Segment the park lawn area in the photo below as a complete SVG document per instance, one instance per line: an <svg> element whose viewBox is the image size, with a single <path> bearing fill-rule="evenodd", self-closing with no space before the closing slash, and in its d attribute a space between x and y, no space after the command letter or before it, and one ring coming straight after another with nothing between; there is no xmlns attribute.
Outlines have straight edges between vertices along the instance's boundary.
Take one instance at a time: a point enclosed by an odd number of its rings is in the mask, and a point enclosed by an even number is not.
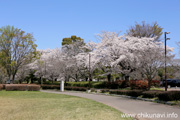
<svg viewBox="0 0 180 120"><path fill-rule="evenodd" d="M0 119L3 120L132 120L132 118L122 118L121 115L122 113L115 109L106 105L99 103L95 101L83 98L65 95L56 94L50 93L43 93L38 91L34 92L26 91L0 91Z"/></svg>

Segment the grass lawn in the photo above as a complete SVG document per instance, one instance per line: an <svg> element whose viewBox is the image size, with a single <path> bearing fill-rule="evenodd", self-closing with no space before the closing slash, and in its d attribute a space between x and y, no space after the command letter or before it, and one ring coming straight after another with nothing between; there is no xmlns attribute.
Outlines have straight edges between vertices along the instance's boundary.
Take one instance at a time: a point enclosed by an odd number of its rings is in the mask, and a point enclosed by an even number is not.
<svg viewBox="0 0 180 120"><path fill-rule="evenodd" d="M132 120L129 118L122 118L121 115L122 113L115 109L105 105L88 99L71 96L63 95L48 93L37 92L21 91L0 91L0 119L3 120Z"/></svg>

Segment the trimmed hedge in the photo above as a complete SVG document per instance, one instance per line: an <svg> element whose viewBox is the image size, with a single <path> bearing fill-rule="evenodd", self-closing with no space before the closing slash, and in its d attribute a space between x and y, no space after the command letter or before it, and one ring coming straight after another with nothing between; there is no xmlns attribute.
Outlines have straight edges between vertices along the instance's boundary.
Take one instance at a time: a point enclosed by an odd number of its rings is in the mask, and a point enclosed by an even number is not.
<svg viewBox="0 0 180 120"><path fill-rule="evenodd" d="M60 89L60 85L41 85L41 88L44 89Z"/></svg>
<svg viewBox="0 0 180 120"><path fill-rule="evenodd" d="M3 88L3 85L1 83L0 85L0 90L4 89Z"/></svg>
<svg viewBox="0 0 180 120"><path fill-rule="evenodd" d="M82 91L87 91L89 89L86 87L75 87L65 86L64 89L67 90Z"/></svg>
<svg viewBox="0 0 180 120"><path fill-rule="evenodd" d="M40 85L28 85L27 88L28 91L39 91L40 89Z"/></svg>
<svg viewBox="0 0 180 120"><path fill-rule="evenodd" d="M164 92L165 91L154 90L152 91L145 91L142 93L142 97L145 98L153 98L158 97L159 94Z"/></svg>
<svg viewBox="0 0 180 120"><path fill-rule="evenodd" d="M85 91L89 89L86 87L79 87L69 86L65 86L64 89L67 90L81 91ZM60 85L41 85L41 88L44 89L60 89Z"/></svg>
<svg viewBox="0 0 180 120"><path fill-rule="evenodd" d="M110 90L109 93L112 94L125 95L136 97L140 96L140 94L141 96L143 91L139 90Z"/></svg>
<svg viewBox="0 0 180 120"><path fill-rule="evenodd" d="M104 93L111 91L108 89L101 89L101 92Z"/></svg>
<svg viewBox="0 0 180 120"><path fill-rule="evenodd" d="M158 96L159 100L168 101L173 101L180 100L180 91L166 91L168 92L163 92L158 94Z"/></svg>
<svg viewBox="0 0 180 120"><path fill-rule="evenodd" d="M6 90L7 91L39 91L40 90L40 86L38 85L22 84L8 84L8 86L7 84L5 88Z"/></svg>
<svg viewBox="0 0 180 120"><path fill-rule="evenodd" d="M91 80L90 84L91 88L95 88L102 89L104 88L109 89L113 89L124 88L129 86L127 82L124 81L126 80L118 80L114 82L103 81L105 82L92 82ZM68 82L67 81L66 86L81 87L89 87L89 82L83 82L85 81L81 82Z"/></svg>

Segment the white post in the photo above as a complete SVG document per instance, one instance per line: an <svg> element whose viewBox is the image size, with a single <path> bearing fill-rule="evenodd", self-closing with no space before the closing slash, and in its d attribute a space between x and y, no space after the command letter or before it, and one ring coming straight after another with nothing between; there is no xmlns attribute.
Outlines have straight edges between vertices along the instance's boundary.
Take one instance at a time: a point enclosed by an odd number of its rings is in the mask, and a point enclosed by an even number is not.
<svg viewBox="0 0 180 120"><path fill-rule="evenodd" d="M63 92L64 90L64 80L61 80L60 91Z"/></svg>

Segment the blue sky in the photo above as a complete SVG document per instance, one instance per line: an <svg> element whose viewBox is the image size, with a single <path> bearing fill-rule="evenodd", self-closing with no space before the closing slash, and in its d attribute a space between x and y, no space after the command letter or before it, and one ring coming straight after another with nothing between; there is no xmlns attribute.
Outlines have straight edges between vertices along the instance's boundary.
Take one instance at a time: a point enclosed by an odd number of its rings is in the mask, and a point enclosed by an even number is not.
<svg viewBox="0 0 180 120"><path fill-rule="evenodd" d="M171 38L171 40L167 42L167 45L175 48L175 53L178 54L178 48L176 42L180 41L180 0L0 0L0 27L8 25L12 25L16 27L20 28L25 31L33 34L36 40L36 44L38 45L38 49L56 48L61 46L61 42L63 37L69 37L72 35L80 36L82 38L87 42L91 40L96 41L95 35L103 31L112 31L117 32L122 31L121 34L124 34L129 27L137 22L146 21L146 23L152 23L156 21L160 26L164 28L162 32L169 31L172 33L167 36ZM164 36L163 34L162 40Z"/></svg>

